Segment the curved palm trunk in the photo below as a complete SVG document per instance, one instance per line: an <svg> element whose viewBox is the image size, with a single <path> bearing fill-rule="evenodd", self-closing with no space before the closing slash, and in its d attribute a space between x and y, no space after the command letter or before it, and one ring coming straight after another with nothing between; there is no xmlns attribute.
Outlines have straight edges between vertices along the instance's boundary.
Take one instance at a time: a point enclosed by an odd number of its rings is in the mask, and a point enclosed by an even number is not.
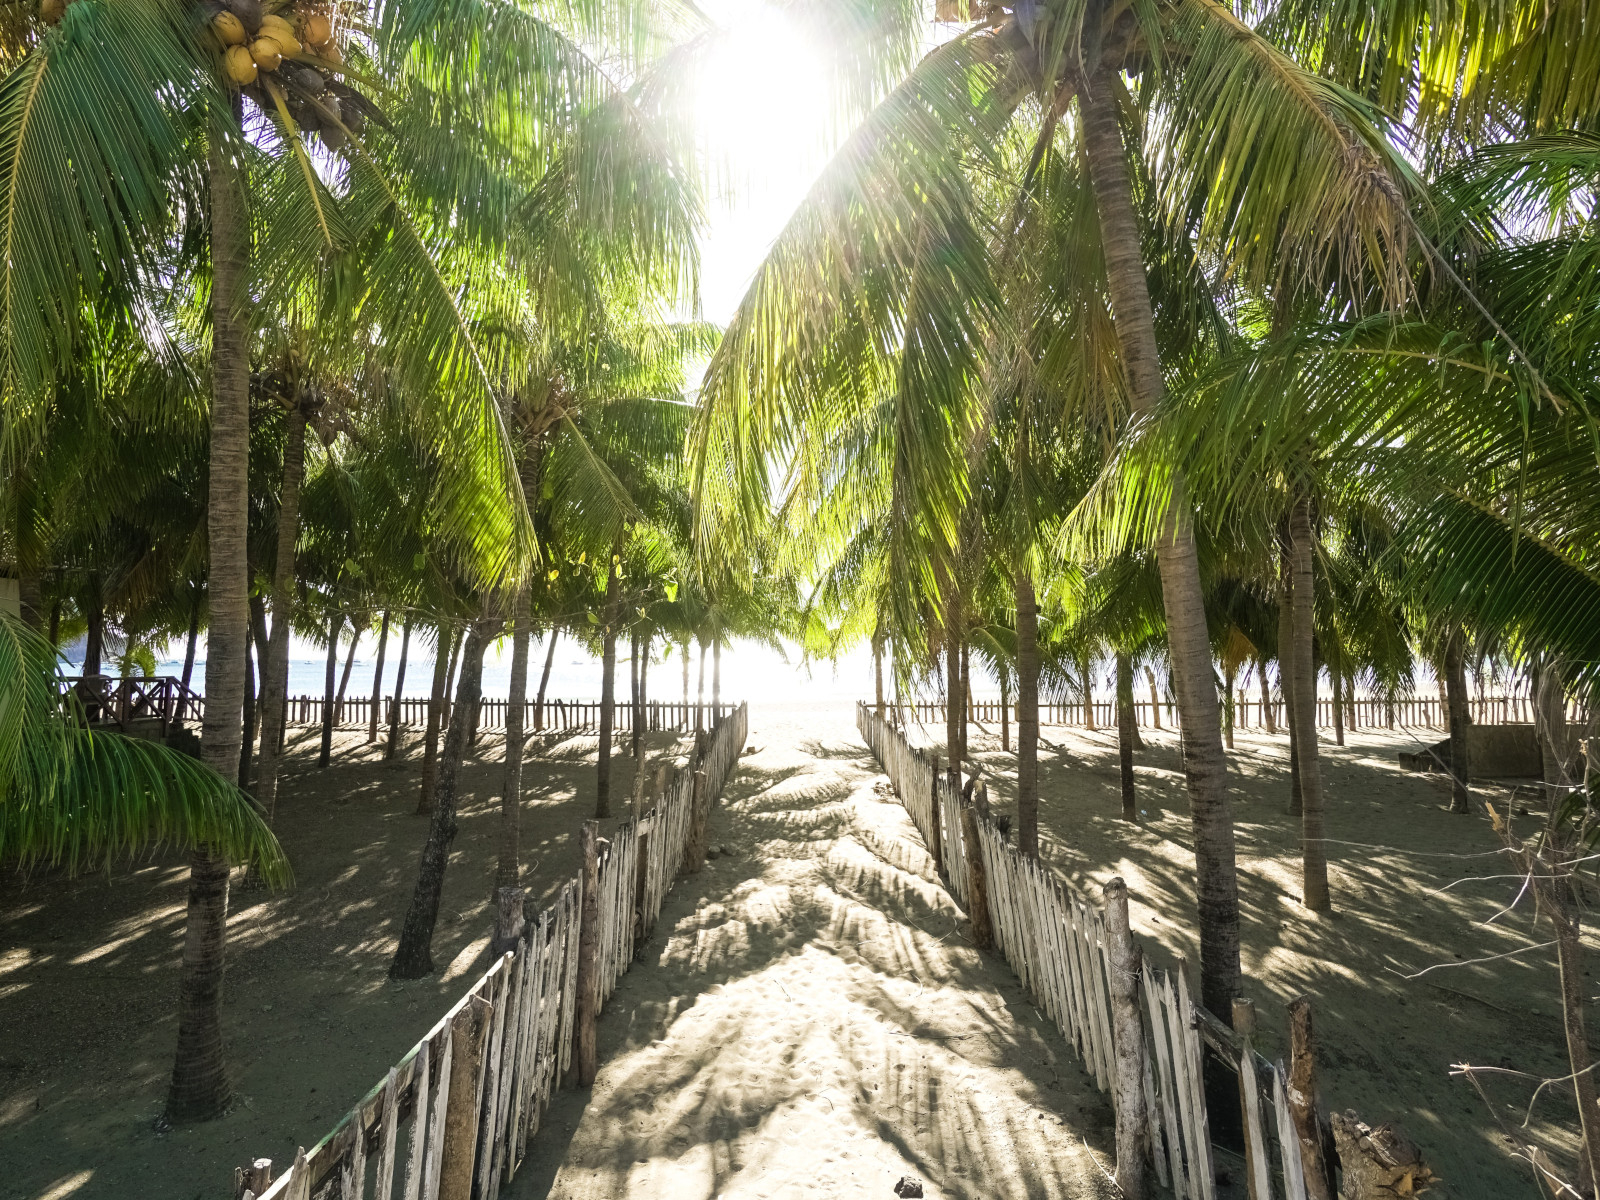
<svg viewBox="0 0 1600 1200"><path fill-rule="evenodd" d="M1167 624L1195 846L1203 1004L1225 1020L1231 1020L1232 999L1240 994L1239 907L1234 829L1200 578L1186 491L1181 476L1174 480L1174 497L1157 552ZM1099 215L1111 305L1134 411L1153 409L1163 393L1163 382L1128 168L1118 123L1111 71L1102 68L1082 104L1084 143Z"/></svg>
<svg viewBox="0 0 1600 1200"><path fill-rule="evenodd" d="M1459 627L1452 630L1447 640L1444 655L1444 680L1451 759L1452 793L1450 811L1464 813L1470 812L1470 787L1471 767L1468 729L1471 721L1465 669L1465 646L1462 632Z"/></svg>
<svg viewBox="0 0 1600 1200"><path fill-rule="evenodd" d="M200 617L200 589L195 588L192 596L189 625L186 642L185 658L181 678L182 693L186 699L191 689L192 677L196 656Z"/></svg>
<svg viewBox="0 0 1600 1200"><path fill-rule="evenodd" d="M1327 873L1323 802L1315 729L1317 671L1313 650L1313 548L1309 497L1297 497L1290 514L1290 531L1293 559L1292 596L1294 635L1294 678L1296 727L1299 737L1299 772L1302 800L1303 886L1305 906L1315 912L1327 911L1331 906Z"/></svg>
<svg viewBox="0 0 1600 1200"><path fill-rule="evenodd" d="M334 705L335 721L341 726L344 722L344 706L354 658L362 631L369 626L370 614L363 613L358 620L353 613L351 619L352 639L346 653Z"/></svg>
<svg viewBox="0 0 1600 1200"><path fill-rule="evenodd" d="M441 624L436 637L434 656L434 672L429 704L417 815L429 815L433 810L433 800L437 776L439 743L444 711L444 696L448 682L449 662L453 652L454 635L447 625Z"/></svg>
<svg viewBox="0 0 1600 1200"><path fill-rule="evenodd" d="M540 681L535 708L535 729L542 731L544 727L544 709L548 683L552 669L559 630L552 626L549 637L549 643Z"/></svg>
<svg viewBox="0 0 1600 1200"><path fill-rule="evenodd" d="M517 588L513 601L513 650L507 699L504 776L501 809L501 823L496 888L518 887L520 879L520 808L522 765L525 741L526 700L531 617L528 585L525 583Z"/></svg>
<svg viewBox="0 0 1600 1200"><path fill-rule="evenodd" d="M432 818L420 862L418 880L402 926L399 943L388 973L396 979L417 978L432 972L431 939L436 925L449 849L457 831L456 810L457 777L466 749L469 722L456 721L446 739L432 803ZM483 654L492 636L493 622L479 618L471 624L462 658L457 702L459 711L470 711L480 698Z"/></svg>
<svg viewBox="0 0 1600 1200"><path fill-rule="evenodd" d="M262 667L262 733L255 794L270 824L274 816L285 711L294 585L296 573L295 551L298 533L300 493L304 475L305 436L307 422L305 412L298 404L289 412L277 528L276 558L270 596L272 619L267 656Z"/></svg>
<svg viewBox="0 0 1600 1200"><path fill-rule="evenodd" d="M325 769L330 765L334 714L335 684L338 661L338 636L343 624L343 615L336 610L329 623L325 672L325 687L323 700L321 726L321 737L318 762L319 769Z"/></svg>
<svg viewBox="0 0 1600 1200"><path fill-rule="evenodd" d="M213 372L207 506L209 628L205 708L202 729L202 760L225 779L236 769L242 736L243 656L249 632L247 538L248 523L249 373L247 322L248 223L241 177L213 127L208 162L211 207ZM177 1052L164 1114L176 1122L221 1116L229 1100L220 1015L225 956L228 863L204 846L191 855L184 952L180 977Z"/></svg>
<svg viewBox="0 0 1600 1200"><path fill-rule="evenodd" d="M610 817L611 752L614 718L616 639L620 598L620 582L614 560L608 572L603 615L603 670L597 771L596 818ZM620 550L620 542L613 558Z"/></svg>
<svg viewBox="0 0 1600 1200"><path fill-rule="evenodd" d="M464 643L465 629L456 632L453 637L442 699L441 720L441 732L447 734L455 710L450 699L454 693L460 657Z"/></svg>
<svg viewBox="0 0 1600 1200"><path fill-rule="evenodd" d="M1133 762L1135 727L1131 657L1127 652L1119 651L1116 656L1117 720L1119 739L1119 763L1123 819L1135 823L1138 819Z"/></svg>
<svg viewBox="0 0 1600 1200"><path fill-rule="evenodd" d="M391 706L388 716L388 733L384 756L386 761L394 761L398 755L401 739L400 733L403 707L404 687L408 661L409 645L413 629L412 620L408 617L403 630L402 644Z"/></svg>
<svg viewBox="0 0 1600 1200"><path fill-rule="evenodd" d="M390 624L390 610L386 608L382 615L369 717L367 741L370 744L377 742L383 679L385 667L386 647Z"/></svg>
<svg viewBox="0 0 1600 1200"><path fill-rule="evenodd" d="M1031 576L1024 570L1019 570L1015 577L1018 689L1017 713L1018 845L1023 853L1036 857L1038 853L1038 686L1039 664L1037 637L1038 608Z"/></svg>

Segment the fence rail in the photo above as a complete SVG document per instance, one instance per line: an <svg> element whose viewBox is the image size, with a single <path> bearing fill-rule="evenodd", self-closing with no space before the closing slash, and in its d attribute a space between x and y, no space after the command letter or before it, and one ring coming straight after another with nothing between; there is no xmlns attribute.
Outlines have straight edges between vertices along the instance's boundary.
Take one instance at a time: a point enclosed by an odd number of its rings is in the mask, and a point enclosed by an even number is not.
<svg viewBox="0 0 1600 1200"><path fill-rule="evenodd" d="M465 994L319 1144L298 1152L288 1173L240 1194L268 1200L436 1200L441 1196L491 1200L515 1175L562 1072L572 1066L579 1008L580 948L593 938L593 1011L600 1010L631 963L636 947L654 926L707 809L719 796L746 742L747 707L728 707L690 766L664 788L650 811L622 823L600 849L593 883L598 900L593 931L583 929L583 875L572 878Z"/></svg>
<svg viewBox="0 0 1600 1200"><path fill-rule="evenodd" d="M1443 728L1442 706L1440 700L1414 697L1389 701L1382 698L1362 698L1343 702L1343 723L1346 729L1414 727ZM1038 708L1040 724L1115 730L1116 724L1115 703L1096 700L1091 713L1082 702L1040 702ZM1533 723L1534 717L1530 699L1518 695L1471 698L1469 705L1474 724ZM1274 699L1265 711L1260 700L1234 700L1233 711L1236 730L1269 728L1285 731L1283 701ZM1176 710L1173 702L1134 701L1136 721L1141 728L1177 728ZM905 720L943 727L947 714L944 700L885 705L887 711L899 711ZM1005 703L997 699L972 699L967 706L970 722L1000 724ZM1317 727L1332 728L1336 725L1333 700L1320 697L1317 703ZM1004 717L1014 724L1017 705L1012 701ZM1569 711L1569 719L1580 720L1580 709L1574 702ZM1262 715L1270 709L1271 723Z"/></svg>
<svg viewBox="0 0 1600 1200"><path fill-rule="evenodd" d="M1119 1045L1113 1002L1113 939L1100 906L1079 895L1036 860L1019 852L986 813L964 805L960 786L937 769L937 757L911 746L901 732L864 703L857 705L857 727L886 772L954 897L971 913L973 878L980 879L996 947L1119 1110L1126 1102L1128 1079L1117 1079L1133 1063L1133 1105L1143 1096L1143 1124L1138 1141L1154 1176L1180 1200L1215 1200L1214 1162L1202 1075L1207 1051L1239 1075L1247 1153L1247 1187L1251 1200L1306 1200L1305 1174L1288 1097L1288 1078L1282 1062L1270 1063L1229 1025L1192 1000L1185 964L1159 969L1132 939L1132 962L1144 961L1136 983L1138 1046ZM963 835L964 824L977 831L975 845ZM975 873L967 856L976 854L983 869Z"/></svg>
<svg viewBox="0 0 1600 1200"><path fill-rule="evenodd" d="M645 732L689 732L716 724L730 715L737 706L725 704L649 701L642 708ZM530 731L555 731L570 732L599 728L600 701L556 699L546 699L541 707L535 700L525 701L524 728ZM325 702L323 696L300 695L287 698L287 724L294 726L320 726ZM361 727L369 725L372 705L371 696L347 698L334 709L336 727ZM483 730L505 729L509 700L487 697L480 701L478 729ZM426 697L402 697L399 723L406 729L426 727L430 700ZM630 701L614 702L614 730L631 733L634 725L634 704ZM394 697L380 699L380 723L388 722ZM448 713L455 705L445 705Z"/></svg>

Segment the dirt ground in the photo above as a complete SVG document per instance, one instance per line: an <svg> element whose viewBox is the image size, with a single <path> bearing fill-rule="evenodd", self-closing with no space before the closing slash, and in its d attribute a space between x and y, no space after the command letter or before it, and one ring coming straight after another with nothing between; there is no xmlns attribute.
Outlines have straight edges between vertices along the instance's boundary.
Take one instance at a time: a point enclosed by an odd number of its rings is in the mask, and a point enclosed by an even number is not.
<svg viewBox="0 0 1600 1200"><path fill-rule="evenodd" d="M1111 1143L1111 1113L1055 1029L1039 1016L1003 962L975 951L904 810L888 792L844 705L822 710L752 711L750 740L762 749L743 760L710 827L717 858L671 893L656 932L600 1019L600 1073L592 1093L561 1092L508 1197L518 1200L608 1200L625 1197L888 1197L904 1175L921 1180L925 1196L1107 1199L1116 1194L1104 1173Z"/></svg>
<svg viewBox="0 0 1600 1200"><path fill-rule="evenodd" d="M1102 1197L1110 1111L1000 961L975 955L902 809L873 786L876 771L842 706L753 711L748 756L713 821L713 843L730 851L671 894L656 934L601 1018L601 1079L592 1094L561 1093L515 1196L883 1195L901 1173L924 1179L930 1196ZM462 815L435 943L437 976L399 985L384 975L426 830L416 815L417 761L388 769L351 734L326 773L303 746L282 792L278 827L297 870L296 887L280 895L234 895L225 1027L239 1102L222 1121L155 1134L170 1065L185 889L182 863L163 856L72 880L50 873L0 878L0 1199L147 1197L205 1200L228 1194L233 1166L263 1154L282 1164L325 1132L467 985L487 945L500 749L488 739L464 774ZM1283 1003L1302 992L1315 999L1324 1099L1373 1121L1396 1118L1446 1180L1443 1197L1533 1197L1537 1190L1496 1127L1521 1124L1533 1085L1510 1074L1488 1080L1494 1112L1450 1068L1461 1061L1552 1077L1566 1074L1552 949L1478 962L1549 941L1525 903L1498 917L1516 893L1484 815L1449 815L1442 780L1400 773L1394 756L1410 739L1362 731L1344 749L1323 745L1335 914L1316 919L1299 906L1298 832L1286 814L1286 742L1242 735L1232 757L1248 992L1260 1009L1268 1055L1282 1054ZM1041 752L1045 857L1084 889L1120 873L1131 887L1135 928L1157 954L1194 958L1191 839L1174 738L1151 733L1137 763L1144 826L1121 823L1113 736L1046 727ZM548 894L575 869L576 828L592 807L592 739L546 739L525 773L524 846L536 893ZM1533 1132L1571 1150L1572 1102L1548 1088L1534 1110ZM1010 762L993 730L977 730L972 742L1000 802L1008 797ZM632 763L621 758L615 784L626 795Z"/></svg>
<svg viewBox="0 0 1600 1200"><path fill-rule="evenodd" d="M183 860L169 854L70 880L54 872L0 876L0 1196L10 1200L95 1200L100 1197L209 1200L231 1195L233 1168L260 1155L287 1165L298 1145L312 1145L406 1052L482 968L493 917L489 896L497 848L501 739L486 735L463 773L460 818L433 947L438 973L423 980L395 984L385 975L413 884L428 819L416 815L421 750L397 768L383 765L361 732L342 733L332 767L315 770L315 734L290 730L297 747L280 793L277 829L295 867L295 887L273 896L232 890L224 1027L237 1102L224 1119L157 1135L176 1036L175 1010L186 893ZM576 869L576 833L594 805L594 737L530 739L521 841L534 894L549 895ZM612 785L625 800L632 780L632 759L617 758ZM649 763L679 746L670 735L651 735Z"/></svg>
<svg viewBox="0 0 1600 1200"><path fill-rule="evenodd" d="M1287 1053L1284 1004L1299 994L1313 997L1323 1099L1338 1110L1354 1109L1370 1122L1396 1120L1446 1182L1433 1196L1489 1198L1542 1195L1526 1165L1512 1158L1496 1120L1515 1130L1523 1123L1535 1083L1502 1074L1484 1080L1496 1112L1451 1067L1464 1062L1551 1077L1568 1074L1553 946L1490 962L1472 962L1549 942L1548 924L1535 925L1530 900L1499 916L1520 890L1480 804L1470 815L1450 814L1446 777L1402 772L1396 754L1418 744L1410 735L1363 730L1338 748L1324 731L1321 742L1334 913L1320 918L1301 907L1298 822L1288 817L1287 738L1241 733L1229 757L1237 836L1246 995L1256 1003L1267 1055ZM1143 731L1147 748L1135 758L1143 827L1122 822L1115 733L1045 726L1041 748L1041 834L1046 861L1093 894L1119 873L1129 885L1135 931L1171 959L1185 955L1197 980L1192 837L1175 734ZM1531 1131L1570 1162L1575 1154L1576 1108L1560 1088L1549 1088L1534 1107ZM992 794L1014 805L1014 756L1002 753L998 727L971 732L968 746L983 763ZM1507 799L1506 786L1482 785L1479 796ZM918 743L943 745L930 728L913 733Z"/></svg>

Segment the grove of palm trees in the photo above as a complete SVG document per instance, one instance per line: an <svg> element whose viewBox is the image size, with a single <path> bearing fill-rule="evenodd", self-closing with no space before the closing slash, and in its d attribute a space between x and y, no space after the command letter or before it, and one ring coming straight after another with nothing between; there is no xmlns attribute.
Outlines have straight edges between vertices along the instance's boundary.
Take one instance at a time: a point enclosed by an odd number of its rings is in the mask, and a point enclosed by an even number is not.
<svg viewBox="0 0 1600 1200"><path fill-rule="evenodd" d="M1594 1197L1600 1184L1600 1100L1589 1039L1599 810L1590 805L1600 621L1600 30L1578 0L1424 6L1199 0L19 0L0 25L0 1197L801 1196Z"/></svg>

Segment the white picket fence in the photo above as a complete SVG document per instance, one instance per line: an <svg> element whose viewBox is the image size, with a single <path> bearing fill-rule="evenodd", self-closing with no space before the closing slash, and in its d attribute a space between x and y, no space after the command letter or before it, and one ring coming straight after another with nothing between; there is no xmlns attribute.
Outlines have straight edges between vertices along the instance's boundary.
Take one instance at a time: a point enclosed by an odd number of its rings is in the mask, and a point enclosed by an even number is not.
<svg viewBox="0 0 1600 1200"><path fill-rule="evenodd" d="M1144 952L1140 985L1143 1028L1142 1064L1146 1119L1145 1152L1159 1182L1181 1200L1215 1200L1215 1163L1201 1070L1206 1047L1240 1075L1248 1182L1250 1200L1306 1200L1299 1142L1287 1100L1287 1076L1282 1062L1270 1063L1224 1022L1193 1001L1183 962L1169 970L1156 968ZM1019 852L989 817L975 813L988 907L997 949L1077 1053L1099 1088L1116 1098L1109 951L1103 912L1034 859ZM934 857L951 892L970 912L968 852L962 833L962 798L931 754L911 746L900 731L863 702L857 706L858 729L882 766Z"/></svg>
<svg viewBox="0 0 1600 1200"><path fill-rule="evenodd" d="M490 1200L513 1178L561 1075L572 1065L581 923L580 877L567 881L552 904L530 921L515 947L496 960L465 994L328 1135L308 1151L298 1151L292 1168L267 1187L260 1200L439 1200L442 1185L469 1180L472 1200ZM692 824L695 771L704 771L703 807L716 802L746 743L748 712L741 704L712 729L699 762L679 773L649 813L622 823L599 854L596 1007L601 1007L631 963L637 942L651 931L682 863ZM471 1055L470 1097L461 1088L460 1056Z"/></svg>

